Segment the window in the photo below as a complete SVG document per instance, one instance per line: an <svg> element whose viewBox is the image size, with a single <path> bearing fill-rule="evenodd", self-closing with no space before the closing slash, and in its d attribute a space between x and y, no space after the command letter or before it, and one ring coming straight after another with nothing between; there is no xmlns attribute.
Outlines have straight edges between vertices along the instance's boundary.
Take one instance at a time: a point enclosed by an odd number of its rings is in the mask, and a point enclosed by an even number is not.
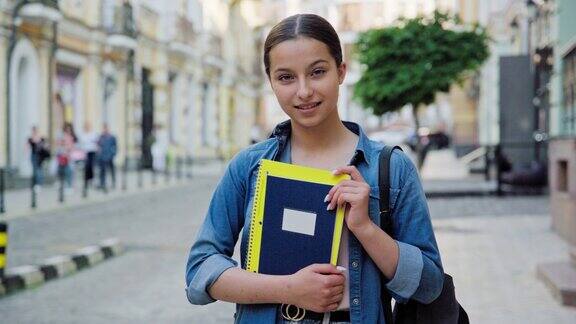
<svg viewBox="0 0 576 324"><path fill-rule="evenodd" d="M557 190L561 192L567 192L568 190L568 162L564 160L563 160L556 162L558 163L557 176L557 181L558 185Z"/></svg>
<svg viewBox="0 0 576 324"><path fill-rule="evenodd" d="M209 85L206 83L202 83L202 93L201 116L201 140L202 146L208 146L209 142L209 114L208 109L209 111L209 106L208 102L209 100L208 95Z"/></svg>
<svg viewBox="0 0 576 324"><path fill-rule="evenodd" d="M576 129L575 125L576 117L576 48L563 58L562 84L563 96L563 105L565 110L564 114L565 130L567 134L576 134Z"/></svg>

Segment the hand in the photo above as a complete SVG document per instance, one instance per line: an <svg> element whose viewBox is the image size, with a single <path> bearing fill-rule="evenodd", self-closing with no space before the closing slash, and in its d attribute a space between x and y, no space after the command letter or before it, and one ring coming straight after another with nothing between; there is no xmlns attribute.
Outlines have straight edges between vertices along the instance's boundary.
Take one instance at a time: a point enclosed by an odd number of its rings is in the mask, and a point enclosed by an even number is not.
<svg viewBox="0 0 576 324"><path fill-rule="evenodd" d="M341 270L330 264L314 264L300 270L294 274L289 276L287 304L294 305L309 310L320 313L336 310L343 296L345 278Z"/></svg>
<svg viewBox="0 0 576 324"><path fill-rule="evenodd" d="M369 207L369 201L370 187L355 166L338 167L333 173L336 175L347 174L351 175L351 180L345 180L334 186L329 192L326 198L329 210L333 209L337 206L345 208L347 203L349 207L345 216L346 223L349 229L354 233L368 227L372 222L368 215Z"/></svg>

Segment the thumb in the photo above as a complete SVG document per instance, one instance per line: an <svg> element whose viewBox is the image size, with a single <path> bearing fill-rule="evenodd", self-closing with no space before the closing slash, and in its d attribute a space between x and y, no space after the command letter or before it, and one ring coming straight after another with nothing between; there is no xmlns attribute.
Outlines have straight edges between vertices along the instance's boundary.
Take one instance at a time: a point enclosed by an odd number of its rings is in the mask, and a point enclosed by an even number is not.
<svg viewBox="0 0 576 324"><path fill-rule="evenodd" d="M322 274L341 274L342 272L341 270L337 269L337 267L331 264L314 264L311 266L311 270L317 273Z"/></svg>

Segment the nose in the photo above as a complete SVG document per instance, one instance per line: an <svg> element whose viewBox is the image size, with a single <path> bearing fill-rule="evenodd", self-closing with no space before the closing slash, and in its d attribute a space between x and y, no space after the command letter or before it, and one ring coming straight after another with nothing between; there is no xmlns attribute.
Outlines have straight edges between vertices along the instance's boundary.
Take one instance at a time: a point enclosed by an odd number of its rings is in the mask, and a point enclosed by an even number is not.
<svg viewBox="0 0 576 324"><path fill-rule="evenodd" d="M297 95L300 99L304 100L310 98L313 94L313 90L309 83L309 82L310 81L305 78L303 78L299 83L299 85Z"/></svg>

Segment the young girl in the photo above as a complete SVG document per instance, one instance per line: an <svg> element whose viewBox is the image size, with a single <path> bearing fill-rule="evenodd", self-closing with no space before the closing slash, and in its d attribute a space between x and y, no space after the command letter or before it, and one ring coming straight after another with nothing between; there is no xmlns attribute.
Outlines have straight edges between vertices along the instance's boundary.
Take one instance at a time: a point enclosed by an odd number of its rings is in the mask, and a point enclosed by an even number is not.
<svg viewBox="0 0 576 324"><path fill-rule="evenodd" d="M205 304L220 300L237 303L236 323L288 323L302 317L301 323L320 323L329 319L331 323L385 323L380 297L381 279L385 277L387 289L399 303L412 299L426 303L433 301L440 294L443 283L443 272L425 198L415 167L403 153L394 151L391 161L391 185L390 194L395 240L380 229L378 175L378 155L383 145L369 140L357 124L341 121L337 107L339 86L346 75L339 39L333 27L321 17L309 13L285 18L271 30L264 44L264 62L267 76L280 105L290 119L278 125L269 139L245 149L232 160L214 193L206 218L190 253L186 270L187 296L192 304ZM277 276L251 273L244 270L253 196L258 164L261 158L331 170L336 174L349 174L351 179L334 186L326 198L327 208L348 205L338 263L342 268L327 264L313 264L291 275ZM231 258L241 232L241 267Z"/></svg>

